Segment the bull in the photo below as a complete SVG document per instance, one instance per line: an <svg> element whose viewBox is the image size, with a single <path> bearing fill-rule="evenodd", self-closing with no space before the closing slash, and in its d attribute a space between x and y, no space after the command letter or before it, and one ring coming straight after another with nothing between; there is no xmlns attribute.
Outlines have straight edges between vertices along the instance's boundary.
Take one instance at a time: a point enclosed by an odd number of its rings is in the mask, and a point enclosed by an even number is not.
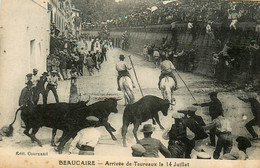
<svg viewBox="0 0 260 168"><path fill-rule="evenodd" d="M32 142L36 141L40 147L42 144L35 136L38 131L40 127L44 126L54 128L53 131L52 144L54 141L54 137L58 128L64 132L61 138L60 137L59 152L61 153L64 146L69 139L66 141L67 136L73 137L72 134L85 127L91 126L85 118L89 116L96 116L99 120L100 123L99 126L105 126L108 131L112 137L113 140L116 140L115 136L111 132L116 130L108 123L108 117L111 112L117 113L117 103L118 99L112 98L108 98L103 101L97 102L93 104L88 106L84 106L82 102L80 103L58 103L43 105L37 105L19 108L16 112L14 121L9 125L9 129L8 136L11 136L13 131L12 125L14 124L18 111L21 110L21 117L24 122L26 126L24 134L30 137ZM31 128L32 130L31 134L28 133Z"/></svg>
<svg viewBox="0 0 260 168"><path fill-rule="evenodd" d="M142 98L138 101L132 104L127 105L124 111L123 116L123 123L122 130L123 144L125 148L126 146L126 135L129 124L133 123L134 125L133 133L136 140L138 143L137 131L142 122L146 122L147 120L152 119L154 125L157 122L161 129L164 129L160 122L158 112L161 111L164 116L168 116L168 110L171 103L167 100L164 100L158 97L150 95L147 95Z"/></svg>

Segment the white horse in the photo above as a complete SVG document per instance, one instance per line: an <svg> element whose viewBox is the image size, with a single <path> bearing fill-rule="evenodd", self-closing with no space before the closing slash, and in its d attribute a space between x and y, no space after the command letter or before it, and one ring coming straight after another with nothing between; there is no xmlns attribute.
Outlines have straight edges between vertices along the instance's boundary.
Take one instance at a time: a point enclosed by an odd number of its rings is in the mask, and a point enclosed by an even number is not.
<svg viewBox="0 0 260 168"><path fill-rule="evenodd" d="M135 102L135 98L133 92L133 87L131 79L127 76L124 76L120 78L119 83L120 88L124 95L125 101L125 105L134 103Z"/></svg>
<svg viewBox="0 0 260 168"><path fill-rule="evenodd" d="M173 109L172 105L175 105L176 103L176 101L173 95L174 89L176 86L176 84L172 77L171 77L165 76L167 77L162 78L160 85L161 92L163 97L163 99L165 99L169 100L170 103L171 101L171 109Z"/></svg>

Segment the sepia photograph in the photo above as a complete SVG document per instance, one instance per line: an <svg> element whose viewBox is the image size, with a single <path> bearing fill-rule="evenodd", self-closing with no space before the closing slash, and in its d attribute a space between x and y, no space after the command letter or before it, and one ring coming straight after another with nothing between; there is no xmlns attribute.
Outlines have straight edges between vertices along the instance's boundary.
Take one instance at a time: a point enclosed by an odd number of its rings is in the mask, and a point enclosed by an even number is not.
<svg viewBox="0 0 260 168"><path fill-rule="evenodd" d="M95 167L141 167L224 168L228 167L241 168L260 166L260 69L260 1L256 0L108 0L0 0L0 168Z"/></svg>

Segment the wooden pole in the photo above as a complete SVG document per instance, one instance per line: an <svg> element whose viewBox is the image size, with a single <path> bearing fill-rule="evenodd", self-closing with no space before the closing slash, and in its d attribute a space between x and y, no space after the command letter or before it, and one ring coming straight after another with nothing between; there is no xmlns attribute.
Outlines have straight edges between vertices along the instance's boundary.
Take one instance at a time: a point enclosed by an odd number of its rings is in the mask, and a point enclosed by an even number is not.
<svg viewBox="0 0 260 168"><path fill-rule="evenodd" d="M127 56L129 57L131 63L132 69L133 67L134 74L138 84L140 91L142 95L142 98L144 96L140 85L137 77L135 69L130 56L132 55Z"/></svg>

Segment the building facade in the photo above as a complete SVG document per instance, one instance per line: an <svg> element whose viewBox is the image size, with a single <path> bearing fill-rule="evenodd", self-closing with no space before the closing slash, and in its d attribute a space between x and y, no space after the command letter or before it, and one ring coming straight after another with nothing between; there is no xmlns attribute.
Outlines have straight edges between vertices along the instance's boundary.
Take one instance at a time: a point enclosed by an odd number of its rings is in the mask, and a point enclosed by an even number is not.
<svg viewBox="0 0 260 168"><path fill-rule="evenodd" d="M0 19L0 60L1 64L0 69L0 95L1 93L0 109L2 124L7 124L13 119L15 111L18 107L18 100L20 95L20 91L25 87L25 75L28 73L32 73L32 68L38 68L40 73L46 70L46 57L49 52L49 36L50 30L49 21L49 15L46 3L42 0L1 0Z"/></svg>
<svg viewBox="0 0 260 168"><path fill-rule="evenodd" d="M0 98L1 96L0 105L0 119L4 119L0 126L10 123L14 116L15 111L18 107L18 100L20 95L20 91L25 87L25 78L26 74L31 73L33 68L37 68L39 71L39 75L46 70L46 59L50 52L51 28L54 24L57 31L61 32L58 34L68 37L72 34L74 26L71 5L71 0L1 0L0 11L0 64L1 62L0 71Z"/></svg>

